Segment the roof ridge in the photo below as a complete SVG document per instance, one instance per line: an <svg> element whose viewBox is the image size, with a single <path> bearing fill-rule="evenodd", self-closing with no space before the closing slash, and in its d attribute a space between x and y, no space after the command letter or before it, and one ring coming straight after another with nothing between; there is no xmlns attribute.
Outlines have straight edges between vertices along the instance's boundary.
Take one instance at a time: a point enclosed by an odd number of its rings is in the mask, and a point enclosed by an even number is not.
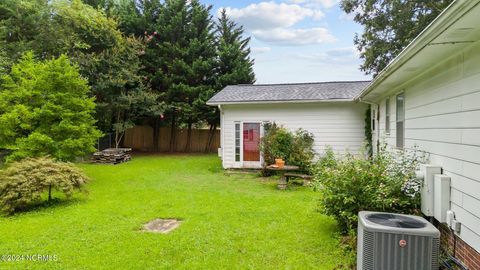
<svg viewBox="0 0 480 270"><path fill-rule="evenodd" d="M277 83L267 84L269 83L261 84L241 84L231 85L234 86L267 86L286 85L304 85L321 84L340 83L361 83L363 82L368 83L372 81L370 80L351 80L347 81L330 81L318 82L314 82L294 83Z"/></svg>

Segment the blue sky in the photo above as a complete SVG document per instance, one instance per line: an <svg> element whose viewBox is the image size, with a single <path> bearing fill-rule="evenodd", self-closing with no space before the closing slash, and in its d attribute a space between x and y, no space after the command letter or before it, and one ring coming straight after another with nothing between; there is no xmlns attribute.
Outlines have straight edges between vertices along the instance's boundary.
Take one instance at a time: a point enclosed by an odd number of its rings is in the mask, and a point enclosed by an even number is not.
<svg viewBox="0 0 480 270"><path fill-rule="evenodd" d="M255 60L254 68L257 78L257 83L278 83L313 82L343 80L367 80L371 78L359 71L360 60L353 44L354 34L361 32L362 28L341 10L337 0L277 0L273 1L245 0L240 1L228 0L201 0L205 3L213 5L213 12L217 12L221 8L226 8L230 17L246 28L247 34L252 36L251 46L252 50L252 56Z"/></svg>

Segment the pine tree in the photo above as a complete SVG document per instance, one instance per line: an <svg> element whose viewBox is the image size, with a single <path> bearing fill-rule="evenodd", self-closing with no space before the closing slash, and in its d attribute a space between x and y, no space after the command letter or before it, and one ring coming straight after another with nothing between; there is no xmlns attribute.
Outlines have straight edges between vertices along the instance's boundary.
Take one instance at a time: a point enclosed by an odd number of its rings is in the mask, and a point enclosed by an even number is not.
<svg viewBox="0 0 480 270"><path fill-rule="evenodd" d="M226 9L223 9L216 25L217 31L217 53L219 58L217 68L217 89L223 89L226 85L243 84L250 84L255 82L255 75L253 71L254 62L250 57L250 48L248 47L251 37L243 38L244 31L243 27L238 25L227 17Z"/></svg>
<svg viewBox="0 0 480 270"><path fill-rule="evenodd" d="M215 26L216 30L216 51L217 57L216 66L215 87L206 92L201 93L200 97L196 104L201 116L210 127L210 132L205 151L209 150L212 142L214 133L220 121L218 108L207 106L206 101L219 91L228 85L245 84L251 84L255 82L255 75L253 69L254 62L250 57L250 49L249 47L250 37L244 37L244 30L242 26L239 26L227 16L225 8L220 14Z"/></svg>
<svg viewBox="0 0 480 270"><path fill-rule="evenodd" d="M171 127L170 146L170 151L174 151L176 143L175 132L178 119L178 114L182 108L183 101L185 97L184 89L186 84L185 79L189 67L186 61L187 57L188 37L188 7L186 1L182 0L166 0L163 6L155 26L155 32L147 34L147 48L143 59L144 71L151 85L152 89L161 95L166 104L166 117L170 122ZM160 118L156 117L151 119L151 125L153 129L154 150L158 151L158 143L160 122Z"/></svg>
<svg viewBox="0 0 480 270"><path fill-rule="evenodd" d="M199 103L206 103L203 99L203 93L210 93L214 88L214 77L216 53L215 48L214 26L212 17L210 13L212 7L203 5L197 0L192 0L190 3L190 17L191 23L189 28L189 33L188 62L191 68L191 72L186 73L190 75L187 77L186 98L184 102L184 108L183 116L187 125L187 142L184 151L189 153L191 145L191 136L193 124L200 122L201 118L201 108L195 105Z"/></svg>
<svg viewBox="0 0 480 270"><path fill-rule="evenodd" d="M166 116L170 121L171 132L170 141L170 151L174 151L176 147L176 128L183 123L188 127L187 140L184 150L189 152L192 126L199 120L198 113L194 105L201 94L214 86L214 80L215 48L212 19L210 13L211 7L203 5L197 0L188 1L184 0L167 0L164 4L157 23L156 31L148 37L149 43L145 57L150 60L144 63L145 69L149 76L152 88L162 93L167 106ZM154 131L158 129L160 119L154 119ZM158 134L154 134L154 141L158 141Z"/></svg>

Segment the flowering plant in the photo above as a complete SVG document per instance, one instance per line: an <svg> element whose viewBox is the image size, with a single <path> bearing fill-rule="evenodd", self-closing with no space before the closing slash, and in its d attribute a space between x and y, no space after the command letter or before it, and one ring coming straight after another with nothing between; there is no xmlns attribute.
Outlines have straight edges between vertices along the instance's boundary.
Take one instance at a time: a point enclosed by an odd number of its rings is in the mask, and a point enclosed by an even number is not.
<svg viewBox="0 0 480 270"><path fill-rule="evenodd" d="M372 158L368 159L350 154L340 157L336 156L331 149L327 150L327 154L318 162L314 169L316 189L320 191L321 197L321 212L333 216L344 233L356 228L358 212L364 210L390 212L415 213L419 207L420 199L420 183L414 177L415 171L421 163L426 162L426 155L417 149L409 150L388 150L384 146Z"/></svg>

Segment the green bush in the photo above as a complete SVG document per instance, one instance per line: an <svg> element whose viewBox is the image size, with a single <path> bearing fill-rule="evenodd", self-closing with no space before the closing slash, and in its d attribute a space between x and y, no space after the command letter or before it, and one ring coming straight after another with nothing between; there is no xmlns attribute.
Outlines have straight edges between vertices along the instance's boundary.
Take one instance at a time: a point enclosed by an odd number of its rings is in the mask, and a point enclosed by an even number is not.
<svg viewBox="0 0 480 270"><path fill-rule="evenodd" d="M322 212L335 218L342 232L346 233L356 228L358 212L363 210L376 211L410 213L417 213L420 201L420 185L414 177L414 173L419 164L426 161L426 156L418 151L398 151L390 152L382 148L371 160L349 154L341 158L336 158L330 148L325 156L317 164L314 169L316 189L320 191L321 197L321 208Z"/></svg>
<svg viewBox="0 0 480 270"><path fill-rule="evenodd" d="M299 129L293 133L285 128L274 123L268 123L264 125L265 133L261 140L260 146L265 164L274 164L276 158L281 158L285 160L286 164L299 166L303 171L309 171L315 154L313 149L314 141L314 135L302 129Z"/></svg>
<svg viewBox="0 0 480 270"><path fill-rule="evenodd" d="M56 162L49 158L44 157L35 159L29 158L11 164L4 170L0 172L0 201L1 209L7 213L12 213L16 211L27 207L42 200L42 195L48 194L48 200L52 200L52 191L56 190L64 193L67 198L70 198L75 190L81 191L84 184L88 182L88 179L80 169L69 163L60 162Z"/></svg>

